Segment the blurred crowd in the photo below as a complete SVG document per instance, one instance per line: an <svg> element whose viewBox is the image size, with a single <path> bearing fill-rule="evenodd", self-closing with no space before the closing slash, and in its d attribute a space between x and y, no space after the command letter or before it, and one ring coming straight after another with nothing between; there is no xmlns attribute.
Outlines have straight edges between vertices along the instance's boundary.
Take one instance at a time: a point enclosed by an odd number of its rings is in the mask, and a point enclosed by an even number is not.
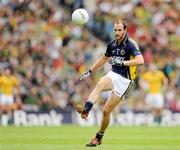
<svg viewBox="0 0 180 150"><path fill-rule="evenodd" d="M113 31L113 24L116 19L121 18L125 19L128 24L128 34L137 41L145 60L145 65L138 68L138 76L136 80L137 84L130 99L122 108L137 111L144 110L144 93L138 85L138 81L141 76L147 69L148 64L154 62L159 69L164 72L168 80L168 85L164 93L165 101L165 108L175 112L180 110L180 16L178 12L180 12L180 1L176 0L141 0L83 0L0 0L0 74L3 75L5 70L9 68L12 75L16 77L19 84L15 87L13 109L22 109L28 111L39 111L37 110L47 111L53 108L59 110L66 111L70 111L77 103L81 103L86 100L90 92L101 76L107 72L110 68L108 64L90 78L85 81L79 82L79 75L90 67L95 60L106 51L106 44L114 38ZM84 8L89 12L90 20L86 26L80 26L74 25L71 21L71 12L77 8ZM102 94L100 104L104 102L108 94Z"/></svg>

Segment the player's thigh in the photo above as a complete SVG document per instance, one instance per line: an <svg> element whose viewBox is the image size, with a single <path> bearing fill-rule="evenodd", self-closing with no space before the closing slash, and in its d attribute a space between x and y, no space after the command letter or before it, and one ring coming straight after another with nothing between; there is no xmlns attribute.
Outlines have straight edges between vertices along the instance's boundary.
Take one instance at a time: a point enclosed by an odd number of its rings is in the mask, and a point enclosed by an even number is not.
<svg viewBox="0 0 180 150"><path fill-rule="evenodd" d="M100 88L102 89L100 90L106 91L107 90L111 90L113 86L113 84L111 78L106 75L102 77L97 84L97 87Z"/></svg>
<svg viewBox="0 0 180 150"><path fill-rule="evenodd" d="M111 96L110 96L104 106L103 111L106 112L111 112L118 104L122 99L113 92L112 92Z"/></svg>

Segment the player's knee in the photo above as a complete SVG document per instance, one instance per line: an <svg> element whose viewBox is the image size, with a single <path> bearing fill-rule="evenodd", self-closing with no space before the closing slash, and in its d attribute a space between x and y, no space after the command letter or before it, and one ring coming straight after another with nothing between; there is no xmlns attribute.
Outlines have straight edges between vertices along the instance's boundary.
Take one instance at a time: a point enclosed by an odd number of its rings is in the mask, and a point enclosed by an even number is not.
<svg viewBox="0 0 180 150"><path fill-rule="evenodd" d="M103 115L105 116L109 116L111 112L110 109L109 109L106 107L104 107L103 110Z"/></svg>

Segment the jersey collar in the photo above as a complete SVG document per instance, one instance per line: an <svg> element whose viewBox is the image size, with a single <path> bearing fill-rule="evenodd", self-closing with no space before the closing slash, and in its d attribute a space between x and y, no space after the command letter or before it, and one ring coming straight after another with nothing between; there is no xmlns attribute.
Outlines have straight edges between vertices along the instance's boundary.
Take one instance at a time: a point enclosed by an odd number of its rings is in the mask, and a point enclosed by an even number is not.
<svg viewBox="0 0 180 150"><path fill-rule="evenodd" d="M128 36L126 32L124 39L123 37L123 39L120 44L124 44L122 45L126 46L126 42L128 38ZM118 41L115 42L118 44Z"/></svg>
<svg viewBox="0 0 180 150"><path fill-rule="evenodd" d="M127 32L124 38L121 43L125 44L123 45L126 46L126 42L128 38Z"/></svg>

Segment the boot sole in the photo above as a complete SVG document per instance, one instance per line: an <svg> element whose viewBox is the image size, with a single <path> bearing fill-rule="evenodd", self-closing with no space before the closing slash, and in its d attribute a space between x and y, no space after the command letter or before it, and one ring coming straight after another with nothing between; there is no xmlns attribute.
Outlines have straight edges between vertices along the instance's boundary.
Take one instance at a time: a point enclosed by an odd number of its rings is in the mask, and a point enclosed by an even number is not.
<svg viewBox="0 0 180 150"><path fill-rule="evenodd" d="M86 147L96 147L98 145L92 145L86 144Z"/></svg>

